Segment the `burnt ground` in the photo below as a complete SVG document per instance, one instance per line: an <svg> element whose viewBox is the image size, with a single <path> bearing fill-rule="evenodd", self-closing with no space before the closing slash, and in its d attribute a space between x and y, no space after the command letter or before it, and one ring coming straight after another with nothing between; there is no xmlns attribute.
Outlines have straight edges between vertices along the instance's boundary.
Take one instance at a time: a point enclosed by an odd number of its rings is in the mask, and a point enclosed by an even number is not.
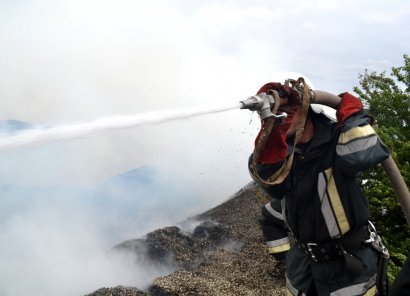
<svg viewBox="0 0 410 296"><path fill-rule="evenodd" d="M120 286L108 288L101 288L87 296L133 296L210 295L214 296L221 295L227 296L232 295L285 295L285 284L284 273L280 270L275 269L276 261L267 252L259 225L260 209L267 202L267 198L255 183L250 183L228 200L220 205L202 214L184 221L178 226L166 227L147 234L144 238L128 240L114 247L113 251L123 251L135 253L136 258L149 258L150 264L173 264L175 271L167 275L155 279L151 286L142 290L137 287L126 287ZM187 225L191 225L191 229L187 229ZM145 262L137 262L138 265Z"/></svg>

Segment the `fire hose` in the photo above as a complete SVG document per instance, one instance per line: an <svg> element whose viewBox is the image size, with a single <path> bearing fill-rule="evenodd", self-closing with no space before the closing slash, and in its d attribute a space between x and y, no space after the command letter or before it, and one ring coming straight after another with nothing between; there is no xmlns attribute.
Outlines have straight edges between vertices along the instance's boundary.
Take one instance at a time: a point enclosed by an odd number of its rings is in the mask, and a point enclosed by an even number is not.
<svg viewBox="0 0 410 296"><path fill-rule="evenodd" d="M269 186L281 183L287 176L290 170L292 164L294 151L297 141L303 132L308 108L311 102L328 106L335 109L340 104L341 98L333 94L327 92L316 90L314 92L314 102L312 99L312 92L302 77L295 81L291 81L293 87L298 89L303 92L301 108L301 115L298 121L293 149L283 165L275 174L266 180L260 177L256 169L256 165L258 158L266 143L268 137L274 126L276 119L288 116L285 114L276 114L279 106L280 99L276 91L270 93L257 95L240 102L242 104L241 109L247 109L258 112L262 120L266 120L261 133L260 140L255 147L253 159L250 165L250 173L254 180L260 183L264 186ZM398 197L399 202L408 224L410 227L410 193L406 183L391 155L381 163L392 185L394 191Z"/></svg>

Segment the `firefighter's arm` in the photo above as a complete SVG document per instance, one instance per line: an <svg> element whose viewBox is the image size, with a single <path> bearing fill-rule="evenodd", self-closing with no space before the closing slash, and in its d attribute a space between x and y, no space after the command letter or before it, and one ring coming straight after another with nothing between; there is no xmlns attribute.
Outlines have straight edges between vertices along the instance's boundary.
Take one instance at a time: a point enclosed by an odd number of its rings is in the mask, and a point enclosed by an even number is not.
<svg viewBox="0 0 410 296"><path fill-rule="evenodd" d="M389 157L389 150L382 142L371 125L371 118L364 110L362 103L358 98L348 93L344 93L340 95L341 100L339 106L338 104L336 115L341 131L336 148L336 163L347 175L355 176L362 171L374 166Z"/></svg>
<svg viewBox="0 0 410 296"><path fill-rule="evenodd" d="M288 236L288 231L283 218L281 205L279 200L274 200L264 205L262 209L262 213L261 226L263 233L267 246L269 254L273 255L277 260L283 259L285 255L290 248L290 244Z"/></svg>

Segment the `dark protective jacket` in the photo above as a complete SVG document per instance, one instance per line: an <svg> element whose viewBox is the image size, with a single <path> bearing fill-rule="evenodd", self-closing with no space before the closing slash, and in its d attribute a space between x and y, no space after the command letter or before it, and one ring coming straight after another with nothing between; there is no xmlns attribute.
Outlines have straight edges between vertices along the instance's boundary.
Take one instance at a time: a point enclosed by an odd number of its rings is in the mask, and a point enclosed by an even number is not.
<svg viewBox="0 0 410 296"><path fill-rule="evenodd" d="M362 171L379 163L389 156L389 152L386 146L382 143L369 123L369 116L361 109L345 120L343 126L330 120L326 117L320 114L309 113L314 124L314 137L309 143L297 146L291 171L283 183L265 189L274 199L282 201L282 218L298 242L307 243L323 244L342 237L346 234L357 231L362 228L368 223L369 213L368 200L364 195L358 183L358 177ZM289 243L286 237L286 232L271 224L271 230L264 230L270 252L274 254L283 252L289 249ZM283 164L282 162L274 164L257 164L257 170L262 178L268 178ZM269 228L269 221L275 213L278 218L280 210L272 203L266 205L263 211L265 218L265 228ZM293 291L304 291L299 287L292 287L292 277L301 277L288 272L288 287L291 286ZM291 138L288 142L290 148L293 142Z"/></svg>

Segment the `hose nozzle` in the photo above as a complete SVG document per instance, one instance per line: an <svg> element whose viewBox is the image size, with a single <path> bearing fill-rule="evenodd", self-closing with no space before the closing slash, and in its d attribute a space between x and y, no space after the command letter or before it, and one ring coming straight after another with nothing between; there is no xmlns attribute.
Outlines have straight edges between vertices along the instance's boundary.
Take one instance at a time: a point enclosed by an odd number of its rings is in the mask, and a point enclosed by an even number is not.
<svg viewBox="0 0 410 296"><path fill-rule="evenodd" d="M252 111L257 111L260 116L262 120L271 117L279 118L283 117L287 117L287 115L284 111L281 115L276 115L271 112L271 109L275 102L274 97L265 93L261 93L258 95L254 95L245 100L239 102L243 105L241 105L241 109L248 109Z"/></svg>
<svg viewBox="0 0 410 296"><path fill-rule="evenodd" d="M252 111L257 111L261 109L264 103L264 101L260 96L256 95L254 95L245 100L239 102L242 104L241 109L248 109Z"/></svg>

